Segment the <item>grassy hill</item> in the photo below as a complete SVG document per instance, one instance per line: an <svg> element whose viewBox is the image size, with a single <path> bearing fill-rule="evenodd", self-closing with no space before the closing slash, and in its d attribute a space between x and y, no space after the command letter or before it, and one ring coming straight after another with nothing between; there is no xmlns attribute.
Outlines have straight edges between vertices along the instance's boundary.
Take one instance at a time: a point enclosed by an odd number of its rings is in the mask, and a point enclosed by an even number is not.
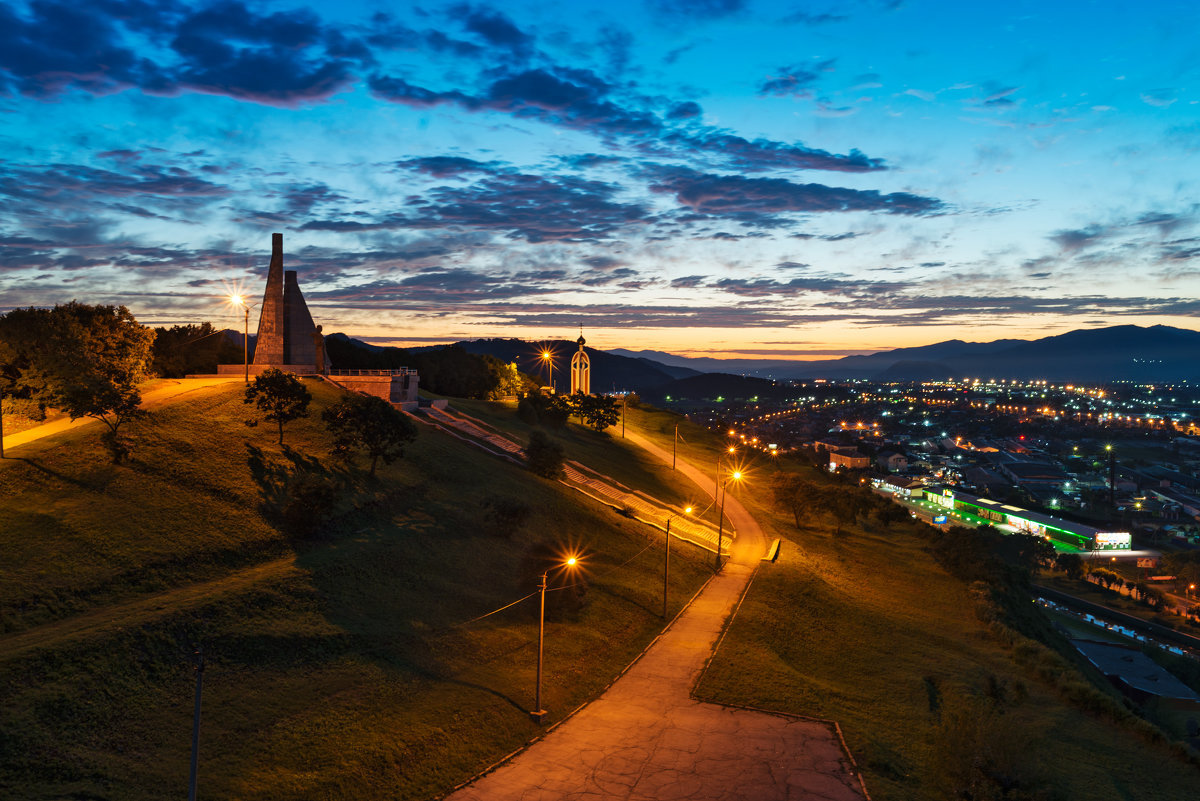
<svg viewBox="0 0 1200 801"><path fill-rule="evenodd" d="M315 398L312 418L288 425L284 449L274 445L271 426L248 428L238 383L198 391L133 428L134 455L128 466L109 466L93 431L75 431L30 445L0 464L0 552L6 554L0 584L0 797L154 799L187 792L195 646L203 646L206 662L200 773L200 794L214 798L425 798L453 786L525 742L539 730L526 715L533 702L537 625L531 601L475 622L470 620L532 593L540 548L578 547L586 553L587 592L579 606L557 602L571 593L549 593L544 703L556 720L599 691L660 629L661 535L552 482L425 427L405 458L368 479L364 466L334 460L316 412L338 396L327 384L307 383ZM687 492L677 479L613 437L572 429L562 435L569 458L596 459L621 480L681 499ZM708 576L708 558L677 547L672 572L672 606L677 609ZM296 533L315 513L295 506L300 484L333 487L339 499L313 535ZM494 499L524 505L529 517L516 533L499 530L487 510ZM493 406L498 419L513 412Z"/></svg>

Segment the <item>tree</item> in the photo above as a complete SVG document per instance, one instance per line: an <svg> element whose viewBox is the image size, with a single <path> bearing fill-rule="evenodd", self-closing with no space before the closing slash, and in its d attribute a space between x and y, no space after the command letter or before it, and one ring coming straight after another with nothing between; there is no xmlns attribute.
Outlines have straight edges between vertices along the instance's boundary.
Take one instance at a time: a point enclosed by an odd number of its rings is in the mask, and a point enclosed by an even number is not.
<svg viewBox="0 0 1200 801"><path fill-rule="evenodd" d="M0 339L6 343L8 370L19 370L16 384L42 403L67 413L72 420L87 416L100 421L108 428L101 439L116 464L129 454L128 444L119 436L121 426L144 414L138 385L147 378L147 368L155 335L154 331L139 324L126 307L94 306L73 302L50 309L16 309L0 317Z"/></svg>
<svg viewBox="0 0 1200 801"><path fill-rule="evenodd" d="M311 395L295 374L282 371L276 368L268 368L254 378L253 382L245 388L244 404L255 404L262 413L264 419L278 423L279 445L283 445L283 434L284 424L296 419L307 417ZM258 421L249 421L248 424L253 425Z"/></svg>
<svg viewBox="0 0 1200 801"><path fill-rule="evenodd" d="M527 468L537 475L551 479L558 478L563 475L563 463L564 453L562 445L554 441L543 431L536 429L531 432L526 451Z"/></svg>
<svg viewBox="0 0 1200 801"><path fill-rule="evenodd" d="M218 363L242 363L244 354L239 332L237 344L228 339L225 331L215 330L211 323L205 322L199 325L178 325L170 328L160 327L155 329L156 335L153 350L152 370L157 376L175 378L189 374L216 372Z"/></svg>
<svg viewBox="0 0 1200 801"><path fill-rule="evenodd" d="M541 425L553 428L562 428L566 423L571 411L570 405L564 400L562 396L547 394L540 392L533 392L528 394L519 401L517 411L521 419L531 425Z"/></svg>
<svg viewBox="0 0 1200 801"><path fill-rule="evenodd" d="M355 449L365 449L371 460L370 475L374 476L380 458L386 464L390 464L403 455L404 446L417 437L416 425L402 412L378 396L354 394L345 397L323 411L321 416L334 438L334 452L341 455L347 455Z"/></svg>
<svg viewBox="0 0 1200 801"><path fill-rule="evenodd" d="M568 397L568 402L571 408L571 413L577 416L587 425L598 431L602 431L620 421L620 412L615 399L600 396L577 393Z"/></svg>
<svg viewBox="0 0 1200 801"><path fill-rule="evenodd" d="M1056 569L1063 571L1070 579L1077 579L1082 576L1084 569L1084 563L1082 557L1076 553L1060 553L1055 558L1055 565Z"/></svg>

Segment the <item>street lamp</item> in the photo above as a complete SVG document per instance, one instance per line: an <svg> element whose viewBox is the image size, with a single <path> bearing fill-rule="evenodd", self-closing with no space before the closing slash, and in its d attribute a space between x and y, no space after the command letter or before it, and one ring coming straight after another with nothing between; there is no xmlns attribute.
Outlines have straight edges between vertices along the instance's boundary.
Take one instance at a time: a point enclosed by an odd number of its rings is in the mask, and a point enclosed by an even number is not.
<svg viewBox="0 0 1200 801"><path fill-rule="evenodd" d="M720 557L723 532L724 510L725 500L727 496L727 488L730 481L740 480L742 476L741 471L733 471L724 483L719 515L719 523L718 538L715 556L715 568L716 572L720 572L722 566Z"/></svg>
<svg viewBox="0 0 1200 801"><path fill-rule="evenodd" d="M536 723L541 724L547 712L542 707L541 696L543 665L544 628L545 612L545 596L547 587L548 573L552 570L561 568L570 569L576 567L579 562L578 556L568 556L562 562L541 575L539 589L540 601L538 651L535 697L535 709L530 715Z"/></svg>
<svg viewBox="0 0 1200 801"><path fill-rule="evenodd" d="M667 517L666 524L665 538L663 592L663 607L662 616L665 620L667 616L668 606L669 559L670 555L670 527L671 521L676 514L672 514ZM691 515L693 507L687 506L682 513Z"/></svg>
<svg viewBox="0 0 1200 801"><path fill-rule="evenodd" d="M548 364L548 383L552 394L554 393L553 380L553 352L547 348L540 353L540 357L544 363Z"/></svg>
<svg viewBox="0 0 1200 801"><path fill-rule="evenodd" d="M231 305L243 307L244 311L244 379L245 383L249 384L248 363L248 326L250 310L250 306L244 297L239 294L234 294L229 297Z"/></svg>

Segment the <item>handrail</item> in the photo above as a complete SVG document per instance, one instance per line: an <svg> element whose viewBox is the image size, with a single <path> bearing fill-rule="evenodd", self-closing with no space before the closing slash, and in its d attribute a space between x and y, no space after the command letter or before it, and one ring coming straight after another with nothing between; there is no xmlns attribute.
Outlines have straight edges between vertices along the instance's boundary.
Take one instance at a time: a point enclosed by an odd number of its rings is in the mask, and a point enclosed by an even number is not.
<svg viewBox="0 0 1200 801"><path fill-rule="evenodd" d="M409 368L403 367L395 369L357 369L329 370L326 375L335 376L370 376L417 375L417 370Z"/></svg>

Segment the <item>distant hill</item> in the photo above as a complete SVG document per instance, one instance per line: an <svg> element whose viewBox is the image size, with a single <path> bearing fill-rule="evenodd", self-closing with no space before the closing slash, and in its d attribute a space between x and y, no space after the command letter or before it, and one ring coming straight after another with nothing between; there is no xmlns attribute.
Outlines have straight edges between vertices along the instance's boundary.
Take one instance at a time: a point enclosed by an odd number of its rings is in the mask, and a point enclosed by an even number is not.
<svg viewBox="0 0 1200 801"><path fill-rule="evenodd" d="M584 346L591 365L591 386L594 393L628 390L646 394L681 377L698 375L701 371L689 368L663 365L644 358L633 358ZM545 346L554 352L554 383L561 389L569 389L569 370L571 357L578 349L578 342L561 340L533 343L518 339L481 339L454 343L470 353L486 354L510 363L515 362L521 371L546 378L546 371L537 355Z"/></svg>
<svg viewBox="0 0 1200 801"><path fill-rule="evenodd" d="M1161 325L1149 326L1124 325L1097 329L1080 330L1030 341L1007 339L984 342L953 340L927 345L830 360L808 361L690 359L652 351L619 351L628 354L635 353L674 365L780 379L867 379L905 381L955 377L1046 379L1056 381L1105 382L1116 380L1153 381L1200 380L1200 332Z"/></svg>

